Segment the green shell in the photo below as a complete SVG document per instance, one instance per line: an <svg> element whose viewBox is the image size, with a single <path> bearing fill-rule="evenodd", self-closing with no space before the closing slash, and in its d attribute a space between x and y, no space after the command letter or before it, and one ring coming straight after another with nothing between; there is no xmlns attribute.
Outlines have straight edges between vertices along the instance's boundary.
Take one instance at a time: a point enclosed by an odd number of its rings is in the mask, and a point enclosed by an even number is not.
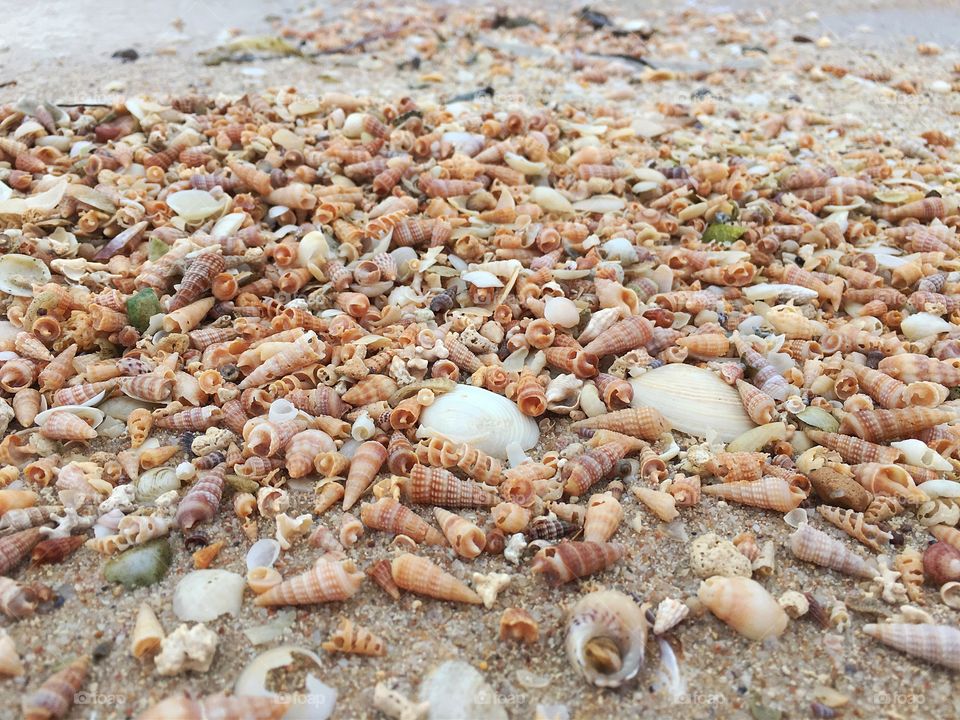
<svg viewBox="0 0 960 720"><path fill-rule="evenodd" d="M172 549L166 539L161 538L129 549L108 561L104 567L104 575L108 581L121 583L128 588L152 585L161 580L169 569L172 562Z"/></svg>
<svg viewBox="0 0 960 720"><path fill-rule="evenodd" d="M157 260L168 252L169 252L171 246L156 237L151 237L148 244L148 258L151 262Z"/></svg>
<svg viewBox="0 0 960 720"><path fill-rule="evenodd" d="M740 238L747 230L747 226L716 223L707 227L703 234L701 239L703 243L710 243L731 244Z"/></svg>
<svg viewBox="0 0 960 720"><path fill-rule="evenodd" d="M819 407L811 406L795 414L795 417L800 420L805 424L825 432L836 433L839 428L839 422L833 415Z"/></svg>
<svg viewBox="0 0 960 720"><path fill-rule="evenodd" d="M128 319L132 325L142 332L148 328L151 317L163 311L156 293L152 288L144 288L127 299L126 306Z"/></svg>

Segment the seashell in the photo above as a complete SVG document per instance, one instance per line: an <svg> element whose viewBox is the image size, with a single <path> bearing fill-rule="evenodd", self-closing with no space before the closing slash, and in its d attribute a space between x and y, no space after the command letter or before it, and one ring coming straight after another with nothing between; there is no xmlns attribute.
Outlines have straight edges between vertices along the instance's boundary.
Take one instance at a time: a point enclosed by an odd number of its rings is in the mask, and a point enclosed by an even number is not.
<svg viewBox="0 0 960 720"><path fill-rule="evenodd" d="M20 254L5 254L0 257L0 292L19 297L33 297L33 285L43 285L50 282L51 278L50 270L44 262L36 258Z"/></svg>
<svg viewBox="0 0 960 720"><path fill-rule="evenodd" d="M539 430L535 421L523 414L515 404L501 396L481 388L468 385L457 385L453 390L438 397L430 406L422 410L416 436L420 438L441 437L458 444L465 443L494 458L503 459L507 457L506 447L512 442L518 442L522 450L528 450L536 445L539 439Z"/></svg>
<svg viewBox="0 0 960 720"><path fill-rule="evenodd" d="M878 463L864 463L853 467L856 480L865 488L874 494L881 494L896 495L910 502L924 503L928 498L921 490L917 488L911 476L903 467L896 465L886 465Z"/></svg>
<svg viewBox="0 0 960 720"><path fill-rule="evenodd" d="M491 507L497 503L497 497L475 481L461 480L442 468L433 468L418 464L413 467L409 478L402 480L401 491L407 501L416 504L438 505L444 507Z"/></svg>
<svg viewBox="0 0 960 720"><path fill-rule="evenodd" d="M386 645L383 640L359 624L354 624L350 619L342 618L336 631L329 640L320 645L326 652L341 652L372 656L382 656L386 654Z"/></svg>
<svg viewBox="0 0 960 720"><path fill-rule="evenodd" d="M767 424L773 421L775 416L775 402L772 397L750 384L738 379L735 383L744 409L752 421L759 425Z"/></svg>
<svg viewBox="0 0 960 720"><path fill-rule="evenodd" d="M42 537L40 528L32 527L0 538L0 575L5 575L10 572L23 562Z"/></svg>
<svg viewBox="0 0 960 720"><path fill-rule="evenodd" d="M437 599L481 605L482 601L479 595L455 577L447 573L427 559L407 553L403 553L391 561L392 576L397 586L405 590Z"/></svg>
<svg viewBox="0 0 960 720"><path fill-rule="evenodd" d="M675 363L649 370L631 381L634 391L633 408L643 408L647 406L660 412L670 427L688 434L705 437L711 430L715 431L719 440L728 442L756 426L745 410L739 393L710 371L688 365ZM657 437L643 437L652 441Z"/></svg>
<svg viewBox="0 0 960 720"><path fill-rule="evenodd" d="M226 269L225 259L218 252L201 252L190 264L185 272L176 292L170 300L167 309L172 312L184 307L196 301L210 286L214 277Z"/></svg>
<svg viewBox="0 0 960 720"><path fill-rule="evenodd" d="M273 696L263 697L239 694L228 696L221 693L199 698L189 698L185 695L173 695L152 706L139 716L137 720L169 720L174 717L180 720L207 720L211 718L243 718L243 720L280 720L288 710L289 701Z"/></svg>
<svg viewBox="0 0 960 720"><path fill-rule="evenodd" d="M833 415L818 407L807 407L794 415L800 420L808 426L815 428L819 431L825 431L828 433L834 433L839 427L839 423Z"/></svg>
<svg viewBox="0 0 960 720"><path fill-rule="evenodd" d="M45 437L66 442L84 442L97 437L97 431L78 413L72 410L65 410L60 407L37 416L37 421L42 423L40 432ZM95 408L81 408L85 411L95 411L89 415L94 418L98 412ZM40 415L44 416L41 422ZM98 415L102 418L102 413Z"/></svg>
<svg viewBox="0 0 960 720"><path fill-rule="evenodd" d="M567 542L541 549L533 559L533 572L542 575L549 586L556 587L577 578L582 578L605 569L623 557L625 548L618 543Z"/></svg>
<svg viewBox="0 0 960 720"><path fill-rule="evenodd" d="M192 408L157 418L154 423L157 427L179 432L204 431L218 424L224 416L220 408L214 407L192 407Z"/></svg>
<svg viewBox="0 0 960 720"><path fill-rule="evenodd" d="M284 513L280 513L275 519L277 528L276 533L278 542L283 550L289 550L292 546L295 539L309 533L312 525L312 518L308 513L292 518ZM352 518L354 524L355 531L361 523L347 514L343 524L347 525ZM361 526L359 535L363 533Z"/></svg>
<svg viewBox="0 0 960 720"><path fill-rule="evenodd" d="M38 390L31 388L23 388L15 393L11 403L17 421L22 427L27 428L34 424L35 419L41 410L41 397Z"/></svg>
<svg viewBox="0 0 960 720"><path fill-rule="evenodd" d="M165 638L165 634L156 615L149 605L145 602L140 605L131 638L131 654L138 659L151 656L159 651L161 642Z"/></svg>
<svg viewBox="0 0 960 720"><path fill-rule="evenodd" d="M670 522L678 517L679 513L676 509L676 500L674 496L669 493L637 485L631 486L631 492L652 512L663 522Z"/></svg>
<svg viewBox="0 0 960 720"><path fill-rule="evenodd" d="M224 464L220 464L210 471L200 476L197 482L193 485L179 505L176 514L176 522L182 531L189 530L199 522L205 522L213 518L218 511L223 489L226 468Z"/></svg>
<svg viewBox="0 0 960 720"><path fill-rule="evenodd" d="M391 561L383 558L367 569L366 574L395 600L400 600L400 591L393 579L391 565Z"/></svg>
<svg viewBox="0 0 960 720"><path fill-rule="evenodd" d="M737 503L786 513L798 507L806 497L804 492L798 488L790 485L787 481L775 476L768 476L754 482L740 482L706 486L702 487L702 493Z"/></svg>
<svg viewBox="0 0 960 720"><path fill-rule="evenodd" d="M953 609L960 609L960 582L952 581L943 585L940 590L940 595L945 605Z"/></svg>
<svg viewBox="0 0 960 720"><path fill-rule="evenodd" d="M941 586L948 582L960 580L960 550L942 541L938 541L927 547L922 556L923 577L929 580L934 586Z"/></svg>
<svg viewBox="0 0 960 720"><path fill-rule="evenodd" d="M653 629L654 635L660 635L668 631L677 625L688 616L690 609L688 605L671 598L665 598L657 607L655 614L655 619Z"/></svg>
<svg viewBox="0 0 960 720"><path fill-rule="evenodd" d="M472 559L480 555L486 545L486 537L483 530L465 518L437 506L434 510L434 515L444 535L457 554L468 559Z"/></svg>
<svg viewBox="0 0 960 720"><path fill-rule="evenodd" d="M137 502L145 503L152 502L165 493L180 489L180 481L175 471L168 467L158 467L142 473L133 483L135 489Z"/></svg>
<svg viewBox="0 0 960 720"><path fill-rule="evenodd" d="M258 596L254 603L261 606L288 605L298 605L345 600L353 596L358 590L363 577L352 561L335 562L320 557L311 570L287 580Z"/></svg>
<svg viewBox="0 0 960 720"><path fill-rule="evenodd" d="M344 510L349 510L369 487L387 458L387 450L381 443L373 441L366 441L358 448L351 461L350 468L345 484L345 491L342 506Z"/></svg>
<svg viewBox="0 0 960 720"><path fill-rule="evenodd" d="M569 496L580 497L591 487L615 470L617 463L627 454L627 447L617 442L611 442L590 450L578 456L564 466L561 476L564 480L564 493Z"/></svg>
<svg viewBox="0 0 960 720"><path fill-rule="evenodd" d="M919 551L908 547L895 557L894 564L896 571L900 573L900 578L911 601L919 604L923 604L922 593L922 586L924 582L924 566L923 559Z"/></svg>
<svg viewBox="0 0 960 720"><path fill-rule="evenodd" d="M901 623L865 624L864 632L882 643L909 655L955 670L960 670L960 629L946 625Z"/></svg>
<svg viewBox="0 0 960 720"><path fill-rule="evenodd" d="M895 463L901 456L901 452L895 448L875 444L855 437L817 430L808 430L804 431L809 439L823 446L837 451L846 462L857 463Z"/></svg>
<svg viewBox="0 0 960 720"><path fill-rule="evenodd" d="M314 469L314 460L320 452L334 452L336 447L331 437L320 430L308 429L299 432L291 437L285 448L285 465L290 477L295 478L303 477L311 473Z"/></svg>
<svg viewBox="0 0 960 720"><path fill-rule="evenodd" d="M371 375L359 381L345 392L342 397L343 401L357 407L389 399L398 389L397 383L387 375Z"/></svg>
<svg viewBox="0 0 960 720"><path fill-rule="evenodd" d="M914 436L926 429L950 421L954 416L952 412L927 408L915 407L911 408L872 410L863 410L847 414L841 423L839 430L840 434L853 435L870 442L882 442L900 438L906 438Z"/></svg>
<svg viewBox="0 0 960 720"><path fill-rule="evenodd" d="M789 621L787 614L772 595L757 582L745 577L730 577L716 576L702 581L698 591L698 598L716 617L747 638L757 641L780 636L785 630Z"/></svg>
<svg viewBox="0 0 960 720"><path fill-rule="evenodd" d="M616 323L602 332L583 348L583 352L601 358L611 354L619 355L643 346L650 342L653 336L653 324L643 316L633 315Z"/></svg>
<svg viewBox="0 0 960 720"><path fill-rule="evenodd" d="M39 688L25 695L20 703L25 720L56 720L66 717L87 678L90 668L90 657L82 656L47 678Z"/></svg>
<svg viewBox="0 0 960 720"><path fill-rule="evenodd" d="M532 616L525 610L518 608L507 608L501 615L499 623L499 637L500 641L509 640L514 640L528 645L536 643L539 638L539 626Z"/></svg>
<svg viewBox="0 0 960 720"><path fill-rule="evenodd" d="M372 504L364 504L361 508L361 518L364 524L368 527L410 537L419 543L424 543L432 545L443 545L443 538L439 532L410 510L391 497L384 497Z"/></svg>
<svg viewBox="0 0 960 720"><path fill-rule="evenodd" d="M527 369L523 369L516 384L516 393L515 400L521 412L530 417L538 417L546 412L547 406L547 399L543 385L538 377Z"/></svg>
<svg viewBox="0 0 960 720"><path fill-rule="evenodd" d="M643 665L647 626L643 611L628 595L614 590L604 590L590 593L581 598L571 610L567 626L565 645L567 656L574 669L591 684L600 687L619 687L636 676Z"/></svg>
<svg viewBox="0 0 960 720"><path fill-rule="evenodd" d="M726 483L731 482L758 480L762 477L765 463L768 457L765 453L743 452L722 452L716 454L705 463L704 467L716 477Z"/></svg>
<svg viewBox="0 0 960 720"><path fill-rule="evenodd" d="M39 542L33 549L31 553L31 561L34 565L59 563L78 549L84 542L84 537L78 535L59 538L53 538Z"/></svg>
<svg viewBox="0 0 960 720"><path fill-rule="evenodd" d="M891 534L882 530L878 527L865 522L863 514L849 509L844 512L841 508L822 505L816 508L821 516L835 526L842 530L868 547L875 552L881 552L883 548L892 538Z"/></svg>
<svg viewBox="0 0 960 720"><path fill-rule="evenodd" d="M6 630L0 629L0 677L14 677L22 675L24 670L21 660L17 652L15 642L9 635Z"/></svg>
<svg viewBox="0 0 960 720"><path fill-rule="evenodd" d="M583 529L583 540L587 542L605 543L615 534L623 517L623 510L618 500L609 491L601 494L595 494L588 500Z"/></svg>
<svg viewBox="0 0 960 720"><path fill-rule="evenodd" d="M326 387L319 387L311 390L294 390L286 395L286 399L299 409L316 416L322 415L337 418L341 417L347 410L348 406L332 388Z"/></svg>
<svg viewBox="0 0 960 720"><path fill-rule="evenodd" d="M948 472L953 472L953 466L944 458L921 441L916 439L908 439L902 441L890 443L890 447L900 451L903 461L908 464L933 470Z"/></svg>
<svg viewBox="0 0 960 720"><path fill-rule="evenodd" d="M162 538L143 544L135 546L114 557L104 565L104 576L108 581L121 583L127 587L149 586L157 582L167 573L172 561L172 551L167 541Z"/></svg>
<svg viewBox="0 0 960 720"><path fill-rule="evenodd" d="M316 500L313 512L316 514L322 514L335 504L341 500L344 494L344 485L334 482L326 482L316 488Z"/></svg>
<svg viewBox="0 0 960 720"><path fill-rule="evenodd" d="M216 198L207 191L190 189L172 193L166 197L166 204L184 220L190 223L200 222L206 218L219 212L223 206L223 201Z"/></svg>
<svg viewBox="0 0 960 720"><path fill-rule="evenodd" d="M927 528L933 536L954 548L960 550L960 530L943 525L934 525Z"/></svg>
<svg viewBox="0 0 960 720"><path fill-rule="evenodd" d="M173 377L156 373L149 373L121 379L120 384L121 391L129 397L153 403L160 403L169 401L173 392L175 382Z"/></svg>
<svg viewBox="0 0 960 720"><path fill-rule="evenodd" d="M845 545L804 522L789 538L789 546L794 556L801 560L837 570L848 575L870 579L880 574L873 560L865 560L847 549Z"/></svg>
<svg viewBox="0 0 960 720"><path fill-rule="evenodd" d="M529 523L531 514L530 510L516 503L510 502L502 502L493 507L491 511L491 516L497 528L506 534L515 534L524 530Z"/></svg>
<svg viewBox="0 0 960 720"><path fill-rule="evenodd" d="M13 619L20 619L28 617L34 613L38 600L37 594L31 587L22 585L14 580L0 576L0 612Z"/></svg>
<svg viewBox="0 0 960 720"><path fill-rule="evenodd" d="M283 582L283 578L275 568L259 566L250 568L247 573L246 580L247 584L256 595L260 595L264 593Z"/></svg>
<svg viewBox="0 0 960 720"><path fill-rule="evenodd" d="M576 422L572 425L572 429L603 429L650 441L656 440L671 429L670 423L657 409L650 407L634 407L604 414Z"/></svg>

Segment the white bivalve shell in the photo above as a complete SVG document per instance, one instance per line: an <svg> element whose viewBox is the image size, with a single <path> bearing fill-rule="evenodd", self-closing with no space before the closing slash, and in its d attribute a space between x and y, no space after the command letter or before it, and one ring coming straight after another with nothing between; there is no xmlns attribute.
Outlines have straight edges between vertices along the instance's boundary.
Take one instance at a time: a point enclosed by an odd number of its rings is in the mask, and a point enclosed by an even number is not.
<svg viewBox="0 0 960 720"><path fill-rule="evenodd" d="M41 260L26 255L16 254L8 254L0 256L0 291L12 295L22 297L33 297L32 284L45 284L51 280L51 274L49 269Z"/></svg>
<svg viewBox="0 0 960 720"><path fill-rule="evenodd" d="M500 459L507 459L506 447L513 441L518 442L524 451L535 446L539 439L539 428L534 420L522 414L516 404L502 396L478 387L458 384L455 389L438 397L433 404L422 411L417 437L444 437L456 443L467 443L481 451Z"/></svg>
<svg viewBox="0 0 960 720"><path fill-rule="evenodd" d="M471 284L479 288L498 288L503 287L503 283L497 276L490 272L481 270L473 270L462 273L461 278L463 281Z"/></svg>
<svg viewBox="0 0 960 720"><path fill-rule="evenodd" d="M305 657L314 663L318 668L322 667L322 661L316 654L305 648L290 645L286 645L268 650L255 658L241 671L234 688L234 693L238 696L273 697L278 696L266 688L268 674L273 670L291 665L295 662L294 655ZM283 716L284 720L325 720L332 714L337 698L337 690L324 684L312 674L307 672L303 688L293 688L287 696L292 702L290 708Z"/></svg>
<svg viewBox="0 0 960 720"><path fill-rule="evenodd" d="M190 572L181 579L174 592L173 609L176 616L182 621L199 622L208 622L224 614L239 615L242 603L243 592L246 585L244 577L238 574L218 569L207 569Z"/></svg>
<svg viewBox="0 0 960 720"><path fill-rule="evenodd" d="M650 406L656 409L669 421L675 430L705 438L710 431L715 431L720 441L728 442L756 426L744 409L738 392L711 371L684 364L668 364L646 372L631 381L634 392L632 407Z"/></svg>
<svg viewBox="0 0 960 720"><path fill-rule="evenodd" d="M901 324L901 331L908 340L918 340L933 335L958 330L957 326L936 315L925 312L919 312L904 318Z"/></svg>
<svg viewBox="0 0 960 720"><path fill-rule="evenodd" d="M223 208L224 201L216 198L207 191L191 189L176 192L169 195L166 200L168 206L184 220L191 223L202 221L208 217L217 213Z"/></svg>
<svg viewBox="0 0 960 720"><path fill-rule="evenodd" d="M550 297L545 301L544 308L544 316L552 325L567 328L575 327L579 323L580 315L576 306L572 301L567 298L561 297Z"/></svg>

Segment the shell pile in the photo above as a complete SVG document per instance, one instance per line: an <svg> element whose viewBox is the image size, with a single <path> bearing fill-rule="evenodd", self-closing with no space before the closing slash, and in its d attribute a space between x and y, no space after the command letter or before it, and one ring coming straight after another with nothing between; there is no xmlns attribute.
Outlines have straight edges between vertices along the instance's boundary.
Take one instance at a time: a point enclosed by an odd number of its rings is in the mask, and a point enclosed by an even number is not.
<svg viewBox="0 0 960 720"><path fill-rule="evenodd" d="M857 624L857 642L869 637L947 669L960 668L955 609L960 568L960 324L960 194L952 139L932 133L913 154L861 138L854 119L805 111L721 117L710 99L659 108L667 125L656 130L616 107L535 106L498 111L472 97L444 105L404 96L391 103L335 93L308 102L292 90L235 99L194 97L103 106L10 105L0 108L0 424L0 610L11 619L28 618L54 596L35 581L41 566L82 553L128 591L160 582L173 566L179 579L171 610L179 621L203 623L248 612L272 624L279 607L310 606L328 622L324 650L368 656L367 663L401 650L383 638L391 623L361 609L365 598L384 591L395 602L458 603L456 612L479 620L520 575L570 608L563 643L576 677L602 688L634 683L651 672L643 660L673 658L665 636L699 623L758 642L790 633L791 618L825 609L792 591L810 589L776 570L775 548L892 611L911 602L937 609L927 622ZM705 508L720 515L734 503L759 516L783 513L794 527L758 540L759 522L717 542L718 554L684 603L627 580L622 566L645 545L684 536L683 523ZM178 628L145 605L129 629L136 658L198 673L209 668L217 637L202 625ZM64 717L91 668L83 656L24 695L27 717ZM169 696L144 717L228 712L243 696L196 697ZM501 635L541 645L537 607L510 608ZM248 710L266 719L286 712L287 700L260 698ZM3 666L25 672L5 634ZM484 564L471 581L463 563ZM213 637L199 650L183 639ZM815 151L829 131L831 152Z"/></svg>

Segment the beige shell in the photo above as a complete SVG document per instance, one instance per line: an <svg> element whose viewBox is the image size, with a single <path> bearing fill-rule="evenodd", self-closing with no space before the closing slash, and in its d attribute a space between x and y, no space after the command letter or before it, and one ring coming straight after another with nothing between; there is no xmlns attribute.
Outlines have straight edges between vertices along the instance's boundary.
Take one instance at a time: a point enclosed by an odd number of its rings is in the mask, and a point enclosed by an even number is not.
<svg viewBox="0 0 960 720"><path fill-rule="evenodd" d="M342 618L337 629L328 641L321 643L321 648L328 652L339 652L373 656L382 656L386 654L386 645L383 640L361 625L354 623L349 619Z"/></svg>
<svg viewBox="0 0 960 720"><path fill-rule="evenodd" d="M656 607L653 634L659 635L673 628L689 615L690 607L686 604L671 598L666 598Z"/></svg>
<svg viewBox="0 0 960 720"><path fill-rule="evenodd" d="M865 560L846 548L844 544L804 522L789 538L789 546L792 553L799 559L836 570L849 575L870 579L880 574L876 563L871 560Z"/></svg>
<svg viewBox="0 0 960 720"><path fill-rule="evenodd" d="M24 670L23 665L16 648L15 642L5 629L0 629L0 677L15 677L23 674Z"/></svg>
<svg viewBox="0 0 960 720"><path fill-rule="evenodd" d="M727 483L702 487L702 493L707 495L742 504L786 513L798 507L806 497L803 491L790 485L786 480L775 476L768 476L752 482L743 482Z"/></svg>
<svg viewBox="0 0 960 720"><path fill-rule="evenodd" d="M786 613L776 600L762 585L748 578L715 576L702 582L698 591L698 598L715 616L749 639L760 640L781 635L786 629L789 619Z"/></svg>
<svg viewBox="0 0 960 720"><path fill-rule="evenodd" d="M670 522L680 515L676 508L676 498L669 493L637 485L631 486L631 492L652 512L663 522Z"/></svg>
<svg viewBox="0 0 960 720"><path fill-rule="evenodd" d="M756 426L745 410L739 393L710 371L685 364L671 363L646 372L631 381L634 391L632 407L650 406L657 409L677 431L701 437L707 436L711 431L715 431L719 440L728 442Z"/></svg>
<svg viewBox="0 0 960 720"><path fill-rule="evenodd" d="M352 561L335 562L320 557L311 570L283 582L260 595L256 598L255 603L260 606L283 605L299 605L348 599L357 592L364 575L358 571Z"/></svg>
<svg viewBox="0 0 960 720"><path fill-rule="evenodd" d="M905 653L954 670L960 670L960 629L947 625L888 623L864 625L864 633L893 648Z"/></svg>
<svg viewBox="0 0 960 720"><path fill-rule="evenodd" d="M583 540L591 542L605 542L613 536L622 520L623 516L623 510L620 503L610 491L600 494L594 494L588 501L584 524Z"/></svg>
<svg viewBox="0 0 960 720"><path fill-rule="evenodd" d="M161 643L166 636L156 615L149 605L145 602L140 605L131 638L131 654L138 659L159 652Z"/></svg>
<svg viewBox="0 0 960 720"><path fill-rule="evenodd" d="M850 509L845 510L835 507L820 505L817 509L820 515L831 523L868 547L875 552L881 552L883 548L892 538L892 534L866 522L862 513L858 513Z"/></svg>
<svg viewBox="0 0 960 720"><path fill-rule="evenodd" d="M442 569L426 558L404 553L392 560L391 567L393 579L397 586L405 590L437 599L474 604L483 604L480 596L462 582Z"/></svg>
<svg viewBox="0 0 960 720"><path fill-rule="evenodd" d="M486 536L482 529L465 518L437 506L434 510L434 515L447 540L459 556L469 559L477 557L483 550L486 544Z"/></svg>
<svg viewBox="0 0 960 720"><path fill-rule="evenodd" d="M647 626L643 610L626 594L612 589L590 593L581 598L571 610L567 626L565 645L567 656L574 669L590 683L599 687L615 688L636 677L643 665Z"/></svg>

